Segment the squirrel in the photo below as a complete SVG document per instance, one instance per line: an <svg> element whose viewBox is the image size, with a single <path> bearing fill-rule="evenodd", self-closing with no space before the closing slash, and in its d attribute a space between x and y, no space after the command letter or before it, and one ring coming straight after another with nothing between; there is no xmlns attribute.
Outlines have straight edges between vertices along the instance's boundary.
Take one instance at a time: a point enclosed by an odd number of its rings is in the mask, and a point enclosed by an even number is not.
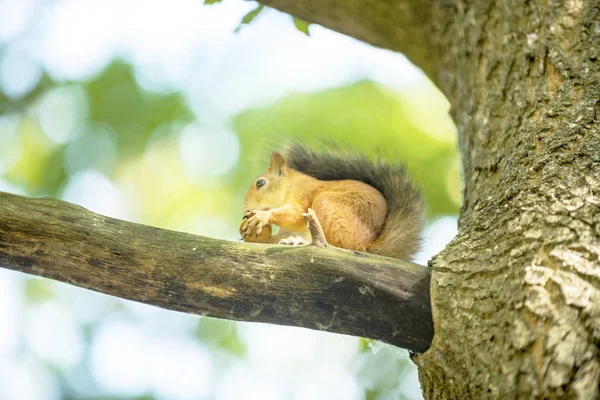
<svg viewBox="0 0 600 400"><path fill-rule="evenodd" d="M411 183L407 176L403 165L381 160L374 162L363 154L353 150L328 149L317 152L295 142L282 152L272 152L269 169L252 182L245 198L243 219L239 229L243 240L247 242L274 243L295 245L304 244L311 238L303 215L310 207L314 210L323 229L327 242L332 246L409 260L419 248L424 206L420 190ZM280 228L276 235L272 235L272 224Z"/></svg>

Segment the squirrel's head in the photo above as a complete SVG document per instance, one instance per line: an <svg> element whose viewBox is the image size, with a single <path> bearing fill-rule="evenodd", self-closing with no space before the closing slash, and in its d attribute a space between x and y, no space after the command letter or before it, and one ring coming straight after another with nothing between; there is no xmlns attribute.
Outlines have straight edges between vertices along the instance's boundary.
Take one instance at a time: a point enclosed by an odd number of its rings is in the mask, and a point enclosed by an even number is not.
<svg viewBox="0 0 600 400"><path fill-rule="evenodd" d="M246 195L244 207L245 211L252 210L263 210L280 207L285 204L287 190L289 186L286 179L290 172L285 157L279 153L273 152L271 156L271 160L270 165L267 171L254 180Z"/></svg>

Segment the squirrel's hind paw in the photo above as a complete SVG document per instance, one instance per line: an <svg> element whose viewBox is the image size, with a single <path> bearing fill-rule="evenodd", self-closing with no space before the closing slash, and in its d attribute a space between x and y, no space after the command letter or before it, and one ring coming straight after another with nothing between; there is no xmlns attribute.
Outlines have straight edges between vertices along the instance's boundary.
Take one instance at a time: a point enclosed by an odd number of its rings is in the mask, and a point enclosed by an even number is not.
<svg viewBox="0 0 600 400"><path fill-rule="evenodd" d="M290 237L283 239L279 240L279 244L284 245L289 245L294 246L305 245L310 244L300 236L290 236Z"/></svg>

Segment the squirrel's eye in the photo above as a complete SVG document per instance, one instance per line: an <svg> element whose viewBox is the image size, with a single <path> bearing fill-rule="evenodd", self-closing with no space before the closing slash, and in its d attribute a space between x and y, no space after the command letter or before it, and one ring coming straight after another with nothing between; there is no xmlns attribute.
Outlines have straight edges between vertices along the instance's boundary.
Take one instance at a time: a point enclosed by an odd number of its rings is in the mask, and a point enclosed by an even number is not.
<svg viewBox="0 0 600 400"><path fill-rule="evenodd" d="M258 180L257 180L256 184L257 188L259 188L265 185L266 184L266 180L264 179L260 179Z"/></svg>

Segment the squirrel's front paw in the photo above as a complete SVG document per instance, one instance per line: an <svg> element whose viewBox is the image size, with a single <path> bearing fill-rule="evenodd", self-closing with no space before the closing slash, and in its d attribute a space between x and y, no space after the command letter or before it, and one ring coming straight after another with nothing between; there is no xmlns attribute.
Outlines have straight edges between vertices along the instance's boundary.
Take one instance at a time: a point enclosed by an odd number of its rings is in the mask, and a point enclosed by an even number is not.
<svg viewBox="0 0 600 400"><path fill-rule="evenodd" d="M251 210L246 213L243 218L244 220L240 228L240 233L245 240L248 238L258 238L261 233L265 227L269 225L269 221L271 216L271 211L267 210Z"/></svg>
<svg viewBox="0 0 600 400"><path fill-rule="evenodd" d="M290 237L280 240L279 244L284 245L289 245L294 246L305 245L310 244L300 236L290 236Z"/></svg>

